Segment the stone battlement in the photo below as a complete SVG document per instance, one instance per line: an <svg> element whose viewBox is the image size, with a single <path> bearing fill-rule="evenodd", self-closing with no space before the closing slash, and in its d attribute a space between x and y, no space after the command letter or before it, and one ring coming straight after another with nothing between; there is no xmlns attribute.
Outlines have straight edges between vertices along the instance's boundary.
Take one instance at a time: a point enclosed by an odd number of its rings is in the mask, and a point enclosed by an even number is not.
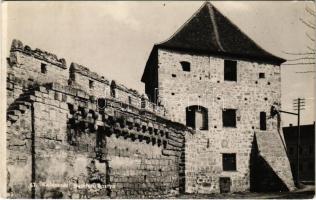
<svg viewBox="0 0 316 200"><path fill-rule="evenodd" d="M88 67L72 62L69 68L69 74L66 70L67 68L65 59L58 59L56 55L41 50L37 48L33 51L28 45L24 45L21 41L14 39L11 46L11 53L8 59L10 68L7 73L14 78L15 81L8 81L10 86L15 85L23 84L25 88L29 85L34 85L34 83L41 85L49 83L59 83L62 85L68 85L74 88L80 89L86 93L86 95L95 96L91 98L114 98L120 102L129 104L135 107L146 109L161 116L165 116L166 112L164 107L151 102L148 98L147 95L141 94L137 91L129 88L113 80L112 81L102 76L95 72L91 71ZM41 69L43 61L58 67L48 66L45 73ZM31 58L35 58L37 60L32 60ZM17 54L22 52L22 55Z"/></svg>
<svg viewBox="0 0 316 200"><path fill-rule="evenodd" d="M33 56L33 57L50 63L60 67L67 70L66 61L64 58L60 58L60 59L54 54L47 52L37 48L34 50L32 50L30 46L26 45L23 44L20 40L14 39L12 42L11 48L10 52L19 51L25 53L26 55Z"/></svg>
<svg viewBox="0 0 316 200"><path fill-rule="evenodd" d="M70 74L76 73L76 72L82 75L86 76L90 78L106 84L109 84L109 80L106 79L102 76L101 76L94 72L90 71L90 69L86 67L76 63L71 63L69 70L70 70Z"/></svg>
<svg viewBox="0 0 316 200"><path fill-rule="evenodd" d="M117 88L125 92L135 96L137 97L141 97L146 95L142 95L138 93L139 92L133 89L128 88L122 84L118 83L117 85L116 83L116 88Z"/></svg>

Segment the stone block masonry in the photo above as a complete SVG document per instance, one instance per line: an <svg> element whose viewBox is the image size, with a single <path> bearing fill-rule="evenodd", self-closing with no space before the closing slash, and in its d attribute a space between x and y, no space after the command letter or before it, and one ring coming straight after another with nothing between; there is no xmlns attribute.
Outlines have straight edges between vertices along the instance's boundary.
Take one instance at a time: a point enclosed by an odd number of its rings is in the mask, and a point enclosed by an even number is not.
<svg viewBox="0 0 316 200"><path fill-rule="evenodd" d="M258 148L263 152L263 148L261 144L270 150L270 154L265 154L264 161L273 169L265 173L276 174L286 186L275 186L273 190L293 190L294 186L289 163L286 153L286 147L282 144L283 134L278 132L277 118L269 118L271 105L276 104L280 105L281 88L280 75L280 66L243 60L237 60L236 81L227 81L224 77L224 61L230 58L166 49L158 49L158 82L159 100L166 109L169 118L180 123L188 124L188 108L192 109L193 105L201 109L195 112L200 114L202 109L206 110L202 120L205 128L196 127L198 134L186 135L185 152L185 172L186 182L185 191L191 193L221 193L221 179L225 178L229 179L228 187L230 192L254 191L253 170L255 164L251 158L254 148L255 132L260 143ZM230 127L224 126L223 113L229 109L234 110L236 124ZM234 154L235 170L224 170L224 154ZM266 130L260 130L260 112L265 112ZM270 176L262 187L268 188L275 180ZM190 71L183 70L182 62L190 63ZM280 134L280 138L271 136ZM259 74L265 74L261 78ZM265 135L265 139L260 139ZM268 156L272 154L276 156Z"/></svg>
<svg viewBox="0 0 316 200"><path fill-rule="evenodd" d="M7 93L8 97L7 122L7 149L8 197L15 198L112 198L119 197L152 198L173 196L184 190L184 138L186 134L192 134L192 130L179 123L173 122L165 117L164 109L149 102L144 96L116 82L116 95L111 97L111 82L80 65L72 63L70 67L70 75L68 80L65 71L66 67L56 63L59 59L50 61L55 71L47 67L47 73L40 73L41 61L34 53L26 54L20 42L15 40L8 61ZM29 74L38 73L39 78L30 80L28 76L28 69L32 70ZM83 86L88 85L90 80L94 81L93 88ZM17 61L12 62L17 55Z"/></svg>
<svg viewBox="0 0 316 200"><path fill-rule="evenodd" d="M271 105L280 103L280 68L272 65L243 61L238 62L237 82L224 82L223 58L167 50L158 50L158 104L151 102L147 97L113 80L109 80L91 71L86 67L72 62L67 70L66 61L50 53L38 49L34 50L14 39L8 60L7 91L7 149L8 197L15 198L146 198L173 197L182 192L195 193L217 193L222 192L221 184L230 184L230 192L250 191L254 188L260 190L268 185L273 185L273 189L293 190L292 177L282 140L282 133L278 132L278 120L273 118L266 119L266 131L260 130L260 112L268 113ZM188 123L186 107L196 105L203 110L198 110L204 117L203 128L195 130L182 124ZM236 109L236 127L223 127L222 113L227 109ZM236 169L227 171L223 169L224 154L230 155L234 154ZM191 62L191 73L182 70L181 61ZM258 80L258 73L264 73L266 78ZM270 174L262 178L257 174Z"/></svg>
<svg viewBox="0 0 316 200"><path fill-rule="evenodd" d="M106 79L93 72L92 72L87 68L78 64L74 63L71 63L70 70L69 69L70 76L69 83L74 87L81 88L85 91L87 91L91 94L97 97L101 97L110 96L110 86L109 88L110 82Z"/></svg>

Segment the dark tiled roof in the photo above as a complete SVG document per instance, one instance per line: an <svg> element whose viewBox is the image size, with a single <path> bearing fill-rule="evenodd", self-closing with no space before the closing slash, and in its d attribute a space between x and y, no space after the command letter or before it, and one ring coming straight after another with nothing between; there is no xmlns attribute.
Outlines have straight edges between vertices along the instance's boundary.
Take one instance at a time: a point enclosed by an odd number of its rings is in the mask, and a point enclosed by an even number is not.
<svg viewBox="0 0 316 200"><path fill-rule="evenodd" d="M156 45L156 47L169 48L179 50L190 51L231 56L237 59L240 58L248 59L256 61L266 62L281 65L285 60L271 54L263 49L245 34L241 30L222 14L210 3L206 2L172 37L166 41Z"/></svg>

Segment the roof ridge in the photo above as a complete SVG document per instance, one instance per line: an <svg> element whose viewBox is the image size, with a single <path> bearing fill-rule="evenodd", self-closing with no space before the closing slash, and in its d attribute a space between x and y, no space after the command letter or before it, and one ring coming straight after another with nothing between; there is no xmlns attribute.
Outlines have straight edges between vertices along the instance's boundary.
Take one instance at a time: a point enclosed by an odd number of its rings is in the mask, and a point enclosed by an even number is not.
<svg viewBox="0 0 316 200"><path fill-rule="evenodd" d="M257 42L253 40L255 39L253 39L241 29L229 18L221 12L214 6L212 7L221 15L235 28L245 36L252 42L257 46L255 47L257 47L266 53L272 55L276 57L278 57L271 53L266 50L258 44L257 43Z"/></svg>
<svg viewBox="0 0 316 200"><path fill-rule="evenodd" d="M169 38L159 43L156 43L156 45L159 45L164 43L170 40L182 30L196 15L200 12L202 8L204 8L205 5L210 4L210 2L206 0L200 7L200 8L193 13L190 18L186 20L186 22L181 25Z"/></svg>
<svg viewBox="0 0 316 200"><path fill-rule="evenodd" d="M215 7L210 3L209 3L207 4L209 13L213 28L215 37L215 40L219 48L224 52L225 52L225 50L221 44L219 35L218 30L218 28L216 22L213 8Z"/></svg>

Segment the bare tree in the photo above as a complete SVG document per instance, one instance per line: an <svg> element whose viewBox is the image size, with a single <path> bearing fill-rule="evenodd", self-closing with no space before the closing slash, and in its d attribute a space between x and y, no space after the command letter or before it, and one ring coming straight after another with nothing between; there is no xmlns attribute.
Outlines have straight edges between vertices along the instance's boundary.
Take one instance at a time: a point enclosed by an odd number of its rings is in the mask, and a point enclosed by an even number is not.
<svg viewBox="0 0 316 200"><path fill-rule="evenodd" d="M288 52L282 51L286 54L292 57L283 65L315 65L316 57L315 37L316 25L314 21L309 21L311 20L307 19L300 18L300 20L307 28L308 29L305 34L313 46L307 46L305 52L298 52L296 53L292 52ZM310 17L314 19L315 19L316 15L316 11L311 8L307 6L306 5L305 10ZM312 73L316 72L315 70L311 71L305 71L295 72L298 73Z"/></svg>

